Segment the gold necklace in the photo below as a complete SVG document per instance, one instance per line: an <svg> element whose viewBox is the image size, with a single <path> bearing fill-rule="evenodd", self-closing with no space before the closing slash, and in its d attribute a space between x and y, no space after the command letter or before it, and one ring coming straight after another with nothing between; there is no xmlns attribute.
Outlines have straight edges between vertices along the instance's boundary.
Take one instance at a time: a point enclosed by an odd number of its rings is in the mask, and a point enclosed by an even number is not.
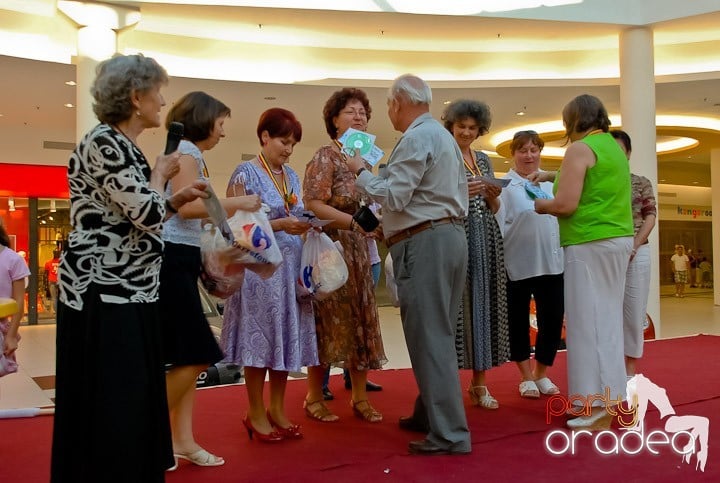
<svg viewBox="0 0 720 483"><path fill-rule="evenodd" d="M473 158L471 162L468 162L466 158L464 152L463 155L463 162L465 166L466 169L474 176L479 176L482 174L477 166L475 159L474 160Z"/></svg>

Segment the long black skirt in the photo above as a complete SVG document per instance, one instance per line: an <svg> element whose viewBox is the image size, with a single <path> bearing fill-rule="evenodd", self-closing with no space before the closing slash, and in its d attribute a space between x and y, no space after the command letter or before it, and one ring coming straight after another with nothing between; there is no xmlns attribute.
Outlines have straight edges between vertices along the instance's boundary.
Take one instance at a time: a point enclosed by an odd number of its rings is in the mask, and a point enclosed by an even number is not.
<svg viewBox="0 0 720 483"><path fill-rule="evenodd" d="M174 464L166 394L159 314L156 303L109 304L101 301L96 286L90 286L84 297L83 311L77 311L59 302L57 317L56 407L53 438L51 473L51 483L118 482L163 482L165 470Z"/></svg>

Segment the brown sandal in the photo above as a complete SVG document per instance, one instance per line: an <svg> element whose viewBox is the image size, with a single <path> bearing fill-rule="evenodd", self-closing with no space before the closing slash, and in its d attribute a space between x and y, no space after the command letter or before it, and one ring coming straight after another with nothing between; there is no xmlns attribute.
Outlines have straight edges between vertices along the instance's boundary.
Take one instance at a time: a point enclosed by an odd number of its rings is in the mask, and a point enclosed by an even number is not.
<svg viewBox="0 0 720 483"><path fill-rule="evenodd" d="M381 422L383 418L382 414L375 410L371 405L368 400L364 400L356 402L350 401L355 416L368 422L373 423L377 423ZM359 409L361 405L363 408Z"/></svg>
<svg viewBox="0 0 720 483"><path fill-rule="evenodd" d="M304 400L303 407L307 417L323 422L334 422L339 420L339 417L331 412L327 407L322 400L312 401Z"/></svg>

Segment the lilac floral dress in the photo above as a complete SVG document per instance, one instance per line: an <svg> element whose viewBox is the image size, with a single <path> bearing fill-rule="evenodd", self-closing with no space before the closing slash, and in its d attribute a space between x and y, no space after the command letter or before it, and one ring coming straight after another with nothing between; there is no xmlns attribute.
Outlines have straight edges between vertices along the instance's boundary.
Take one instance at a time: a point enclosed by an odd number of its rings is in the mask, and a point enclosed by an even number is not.
<svg viewBox="0 0 720 483"><path fill-rule="evenodd" d="M221 343L226 355L226 360L243 366L272 369L279 371L299 371L301 367L318 365L317 343L312 305L310 301L298 302L296 296L297 281L301 267L302 238L298 235L291 235L283 231L275 231L274 234L284 260L271 277L265 279L247 269L242 288L230 297L225 306ZM266 171L250 161L238 166L231 177L230 186L242 181L248 194L258 194L271 210L267 215L270 220L287 216L283 197L278 191ZM300 193L300 179L291 168L284 166L288 187L296 194ZM304 208L299 196L298 201L291 209L291 215L299 216Z"/></svg>

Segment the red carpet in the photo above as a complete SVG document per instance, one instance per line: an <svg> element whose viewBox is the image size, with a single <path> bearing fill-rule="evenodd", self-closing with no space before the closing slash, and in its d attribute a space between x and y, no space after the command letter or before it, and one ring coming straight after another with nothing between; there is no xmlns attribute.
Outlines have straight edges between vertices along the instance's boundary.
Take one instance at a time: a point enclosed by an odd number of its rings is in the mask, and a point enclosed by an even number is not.
<svg viewBox="0 0 720 483"><path fill-rule="evenodd" d="M331 387L337 398L328 404L342 419L337 423L319 423L305 418L301 405L305 390L305 381L290 381L287 396L289 416L303 425L305 439L268 445L249 440L241 421L247 405L243 385L199 390L196 425L198 441L227 460L225 467L203 468L181 463L180 470L167 475L167 483L202 483L277 481L400 481L405 482L466 481L651 481L655 482L720 481L720 462L716 453L720 447L720 428L714 426L720 412L720 374L715 368L720 348L720 338L712 335L649 342L639 370L665 390L678 416L692 415L710 418L709 455L704 473L695 469L695 458L687 465L669 446L658 446L656 456L644 450L638 455L602 455L596 452L590 439L579 439L575 455L554 456L545 449L544 439L551 430L564 428L564 419L559 417L545 424L546 397L534 401L520 398L517 391L518 375L513 363L488 372L488 384L501 406L497 412L466 406L473 444L472 455L420 457L407 455L407 443L422 436L398 430L397 418L409 412L416 393L415 383L410 369L372 372L372 380L385 386L382 392L372 394L372 402L385 416L383 423L371 425L353 417L341 377L332 377ZM0 421L0 482L47 482L49 473L49 445L53 423L50 416ZM560 353L551 374L565 393L565 353ZM646 432L664 427L657 411L653 406L645 418ZM467 388L470 372L462 371L463 386ZM612 443L605 440L603 448Z"/></svg>

